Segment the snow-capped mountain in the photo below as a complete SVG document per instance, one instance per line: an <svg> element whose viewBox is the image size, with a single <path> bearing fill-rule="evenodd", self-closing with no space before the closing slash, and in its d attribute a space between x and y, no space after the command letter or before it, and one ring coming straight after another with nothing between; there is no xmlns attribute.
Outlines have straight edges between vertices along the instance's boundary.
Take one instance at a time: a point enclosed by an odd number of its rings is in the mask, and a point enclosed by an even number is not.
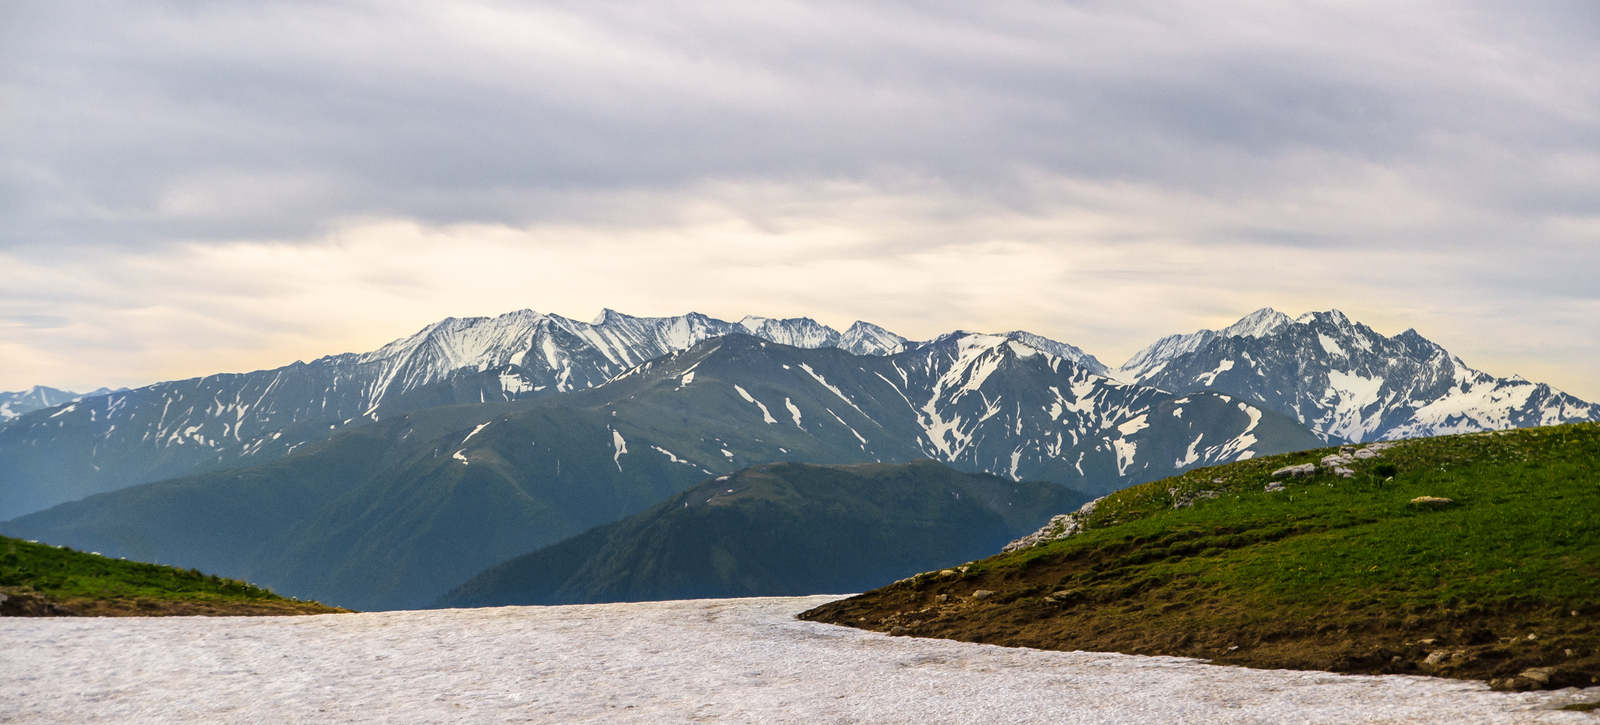
<svg viewBox="0 0 1600 725"><path fill-rule="evenodd" d="M1165 338L1128 361L1118 372L1120 378L1180 393L1201 390L1221 391L1292 416L1329 441L1361 442L1600 420L1600 408L1545 385L1514 378L1499 378L1474 369L1411 329L1389 338L1335 310L1309 313L1292 320L1270 309L1262 309L1226 329Z"/></svg>
<svg viewBox="0 0 1600 725"><path fill-rule="evenodd" d="M967 472L987 471L1010 479L1048 480L1095 495L1192 467L1318 445L1318 439L1286 417L1213 392L1182 396L1110 379L1003 335L956 333L893 356L857 356L838 349L801 349L742 334L725 335L649 361L598 387L506 405L441 406L394 415L267 464L143 485L17 518L0 531L108 553L239 573L283 591L365 609L422 605L481 568L647 508L696 483L753 465L784 461L807 463L905 463L931 457Z"/></svg>
<svg viewBox="0 0 1600 725"><path fill-rule="evenodd" d="M1263 308L1246 316L1227 328L1215 331L1204 329L1185 335L1170 335L1159 340L1135 355L1113 373L1121 379L1136 381L1154 374L1167 362L1179 356L1196 350L1215 339L1229 337L1261 337L1292 321L1288 316L1269 308Z"/></svg>
<svg viewBox="0 0 1600 725"><path fill-rule="evenodd" d="M36 410L52 407L84 398L114 392L108 388L101 388L90 393L83 394L41 386L35 386L26 391L0 392L0 425L29 412Z"/></svg>
<svg viewBox="0 0 1600 725"><path fill-rule="evenodd" d="M871 323L857 321L844 333L836 347L856 355L891 355L910 349L918 344Z"/></svg>
<svg viewBox="0 0 1600 725"><path fill-rule="evenodd" d="M335 355L276 369L167 382L35 410L11 420L0 432L0 466L7 483L0 487L0 519L103 491L137 483L270 460L349 428L403 411L441 405L520 400L599 386L627 369L713 337L743 333L802 348L843 346L856 355L888 355L917 345L869 322L857 322L843 335L808 318L780 319L749 317L735 324L696 313L662 318L631 317L608 309L590 323L524 309L492 318L448 318L371 352ZM1075 348L1039 338L1037 344L1083 354Z"/></svg>
<svg viewBox="0 0 1600 725"><path fill-rule="evenodd" d="M782 344L805 348L838 347L842 336L838 331L807 318L779 320L755 316L748 316L740 321L739 326L749 334Z"/></svg>

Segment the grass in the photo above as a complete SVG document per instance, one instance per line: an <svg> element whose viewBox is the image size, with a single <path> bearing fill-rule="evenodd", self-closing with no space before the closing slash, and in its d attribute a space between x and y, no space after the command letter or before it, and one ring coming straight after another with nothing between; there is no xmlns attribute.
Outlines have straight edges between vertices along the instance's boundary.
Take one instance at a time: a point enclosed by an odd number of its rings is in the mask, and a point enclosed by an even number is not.
<svg viewBox="0 0 1600 725"><path fill-rule="evenodd" d="M285 598L244 582L166 566L121 560L7 537L0 537L0 593L6 596L0 604L0 616L110 616L319 614L345 611L315 603Z"/></svg>
<svg viewBox="0 0 1600 725"><path fill-rule="evenodd" d="M1600 637L1591 624L1600 603L1600 423L1405 441L1352 465L1353 479L1327 473L1284 481L1270 476L1278 467L1317 461L1339 449L1323 449L1207 468L1121 491L1102 500L1078 536L973 563L960 573L925 575L806 613L808 618L906 633L1032 647L1196 656L1232 664L1373 673L1406 672L1483 679L1502 689L1600 683ZM1438 510L1409 503L1420 495L1450 498L1453 503ZM1557 668L1549 683L1518 676L1536 666ZM979 588L997 593L981 602L970 597ZM1284 483L1283 492L1264 492L1275 479Z"/></svg>

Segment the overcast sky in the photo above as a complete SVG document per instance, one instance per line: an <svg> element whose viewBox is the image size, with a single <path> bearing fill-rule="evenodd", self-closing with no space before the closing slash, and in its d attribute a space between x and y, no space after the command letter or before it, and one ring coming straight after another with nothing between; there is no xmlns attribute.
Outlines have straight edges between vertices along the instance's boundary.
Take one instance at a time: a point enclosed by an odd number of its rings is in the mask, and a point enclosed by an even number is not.
<svg viewBox="0 0 1600 725"><path fill-rule="evenodd" d="M24 2L0 0L0 391L42 384L78 390L273 367L336 352L369 350L446 316L493 315L525 307L587 320L607 306L633 315L808 316L841 329L859 317L917 339L948 331L1025 329L1080 346L1114 366L1161 335L1222 326L1263 305L1292 314L1336 308L1390 336L1411 326L1483 371L1546 381L1593 402L1600 397L1600 3L1468 2L686 2Z"/></svg>

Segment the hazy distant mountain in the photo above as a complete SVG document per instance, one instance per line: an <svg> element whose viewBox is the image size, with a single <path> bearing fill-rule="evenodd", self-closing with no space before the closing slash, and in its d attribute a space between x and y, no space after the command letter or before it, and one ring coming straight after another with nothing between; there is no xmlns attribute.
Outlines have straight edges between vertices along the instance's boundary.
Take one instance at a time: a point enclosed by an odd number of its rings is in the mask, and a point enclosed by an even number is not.
<svg viewBox="0 0 1600 725"><path fill-rule="evenodd" d="M0 392L0 427L15 418L33 411L56 406L84 398L107 394L114 391L108 388L101 388L93 392L82 394L41 386L35 386L29 390L13 392Z"/></svg>
<svg viewBox="0 0 1600 725"><path fill-rule="evenodd" d="M1126 362L1116 373L1123 379L1180 393L1202 390L1221 391L1294 417L1329 441L1369 441L1600 420L1600 407L1544 385L1519 378L1498 378L1473 369L1412 329L1388 338L1336 311L1308 313L1294 320L1264 308L1226 329L1164 338Z"/></svg>
<svg viewBox="0 0 1600 725"><path fill-rule="evenodd" d="M546 546L593 526L638 512L709 476L775 460L820 463L903 463L930 457L966 471L987 471L1012 479L1051 480L1088 493L1101 493L1191 467L1313 446L1318 440L1292 419L1215 394L1174 395L1097 376L1069 361L997 335L955 334L889 357L856 356L837 349L800 349L738 334L712 339L641 365L602 386L533 400L422 409L349 431L271 464L137 486L63 505L0 525L5 533L123 556L203 568L269 585L277 591L361 609L420 606L493 563Z"/></svg>
<svg viewBox="0 0 1600 725"><path fill-rule="evenodd" d="M1010 481L986 474L961 473L927 460L901 465L818 466L792 463L768 464L709 479L639 514L489 568L441 598L435 606L456 607L586 603L753 596L779 596L862 591L924 571L957 565L989 555L1010 537L1027 532L1061 511L1078 509L1089 497L1050 483Z"/></svg>

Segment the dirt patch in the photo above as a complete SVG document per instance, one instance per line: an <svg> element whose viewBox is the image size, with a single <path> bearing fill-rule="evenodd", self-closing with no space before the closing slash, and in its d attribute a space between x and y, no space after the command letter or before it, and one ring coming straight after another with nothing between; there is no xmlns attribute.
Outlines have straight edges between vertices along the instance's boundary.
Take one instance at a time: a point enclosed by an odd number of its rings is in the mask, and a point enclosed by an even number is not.
<svg viewBox="0 0 1600 725"><path fill-rule="evenodd" d="M1094 556L1043 562L1023 570L931 573L802 613L799 618L894 634L1043 649L1193 657L1224 665L1371 674L1415 674L1486 681L1496 689L1523 690L1600 686L1600 639L1588 614L1572 611L1518 611L1487 614L1447 610L1410 614L1355 608L1309 612L1287 603L1275 608L1243 607L1226 591L1201 591L1181 581L1118 582L1106 587L1061 589L1057 583L1094 565ZM980 599L972 595L980 591L993 593Z"/></svg>
<svg viewBox="0 0 1600 725"><path fill-rule="evenodd" d="M171 600L142 597L99 599L57 599L35 592L3 590L4 601L0 601L0 617L107 617L130 616L148 617L161 616L272 616L344 613L349 611L312 602L301 602L289 600L251 601Z"/></svg>

